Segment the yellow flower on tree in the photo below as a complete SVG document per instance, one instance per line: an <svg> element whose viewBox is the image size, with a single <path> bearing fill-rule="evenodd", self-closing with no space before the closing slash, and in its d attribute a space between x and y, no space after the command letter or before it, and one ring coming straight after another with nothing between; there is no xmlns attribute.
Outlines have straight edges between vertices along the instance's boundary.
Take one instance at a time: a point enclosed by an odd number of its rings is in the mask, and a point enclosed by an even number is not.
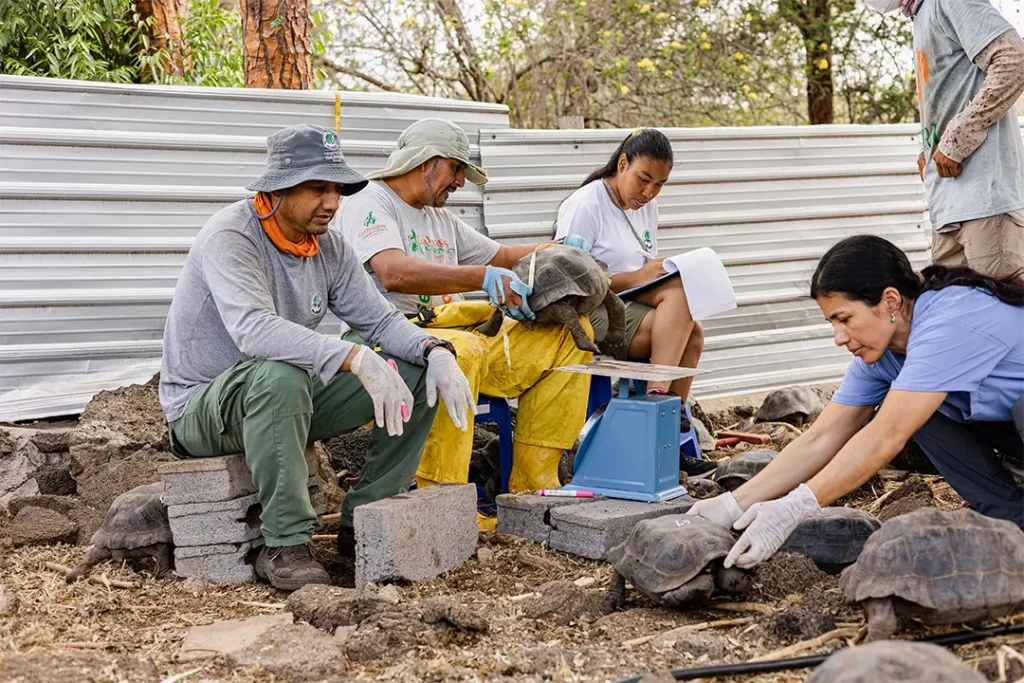
<svg viewBox="0 0 1024 683"><path fill-rule="evenodd" d="M677 41L673 40L669 45L670 48L677 50L683 49L683 45Z"/></svg>
<svg viewBox="0 0 1024 683"><path fill-rule="evenodd" d="M829 61L823 57L822 59L818 60L817 65L818 69L823 71L829 69Z"/></svg>
<svg viewBox="0 0 1024 683"><path fill-rule="evenodd" d="M668 13L664 12L658 12L660 13L656 14L656 19L660 21L664 21L664 20L668 19L669 15Z"/></svg>
<svg viewBox="0 0 1024 683"><path fill-rule="evenodd" d="M655 67L655 63L650 59L645 57L636 63L637 67L646 70L653 70Z"/></svg>
<svg viewBox="0 0 1024 683"><path fill-rule="evenodd" d="M624 97L626 95L630 92L630 88L625 85L622 85L620 84L619 88L621 93Z"/></svg>
<svg viewBox="0 0 1024 683"><path fill-rule="evenodd" d="M404 21L404 25L408 27L411 26L415 25L416 21L414 16L408 16Z"/></svg>
<svg viewBox="0 0 1024 683"><path fill-rule="evenodd" d="M697 5L702 8L707 6L710 4L709 0L698 0Z"/></svg>
<svg viewBox="0 0 1024 683"><path fill-rule="evenodd" d="M639 9L640 14L645 14L651 11L652 7L650 4L643 4Z"/></svg>
<svg viewBox="0 0 1024 683"><path fill-rule="evenodd" d="M746 64L742 64L744 65L741 65L741 69L745 72L749 73L751 71L750 67Z"/></svg>
<svg viewBox="0 0 1024 683"><path fill-rule="evenodd" d="M707 51L711 50L712 46L710 42L709 42L704 41L701 45L701 49L705 51Z"/></svg>
<svg viewBox="0 0 1024 683"><path fill-rule="evenodd" d="M609 38L612 36L612 32L609 30L606 30L602 31L602 36L605 38Z"/></svg>
<svg viewBox="0 0 1024 683"><path fill-rule="evenodd" d="M750 84L743 84L742 88L744 92L745 92L749 93L751 89L749 85Z"/></svg>
<svg viewBox="0 0 1024 683"><path fill-rule="evenodd" d="M702 32L700 36L700 39L703 41L707 41L708 39L708 33L706 32Z"/></svg>
<svg viewBox="0 0 1024 683"><path fill-rule="evenodd" d="M486 73L490 75L491 74L493 74L496 70L496 66L494 65L488 65L486 68Z"/></svg>
<svg viewBox="0 0 1024 683"><path fill-rule="evenodd" d="M829 46L827 43L823 42L819 45L820 50L825 51L829 50Z"/></svg>
<svg viewBox="0 0 1024 683"><path fill-rule="evenodd" d="M735 52L734 55L735 60L740 61L744 61L745 57L744 53L740 52Z"/></svg>

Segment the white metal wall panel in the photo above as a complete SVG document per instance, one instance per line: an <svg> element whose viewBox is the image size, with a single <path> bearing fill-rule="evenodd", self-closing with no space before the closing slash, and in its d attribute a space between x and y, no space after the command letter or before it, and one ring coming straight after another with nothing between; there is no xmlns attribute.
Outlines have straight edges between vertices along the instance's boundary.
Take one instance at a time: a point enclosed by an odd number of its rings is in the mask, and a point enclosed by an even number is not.
<svg viewBox="0 0 1024 683"><path fill-rule="evenodd" d="M902 247L919 267L926 262L930 234L922 186L916 172L917 126L836 126L808 127L665 129L675 152L674 172L659 197L659 247L664 257L708 245L722 257L736 290L739 308L706 320L706 350L700 366L710 372L695 381L696 396L713 396L761 390L790 384L826 382L840 378L850 356L836 347L816 305L805 297L809 280L818 259L835 242L854 233L879 233ZM559 203L593 170L604 164L628 130L575 131L483 130L480 138L483 161L494 180L485 187L484 216L490 235L512 242L529 242L550 236Z"/></svg>
<svg viewBox="0 0 1024 683"><path fill-rule="evenodd" d="M163 324L177 278L194 235L216 210L247 195L243 187L264 172L266 135L295 122L334 127L334 93L120 85L6 76L0 76L0 421L77 412L97 390L147 378L158 368ZM382 166L404 127L421 118L433 116L455 120L475 142L481 127L500 129L508 125L507 107L395 94L342 93L340 144L350 164L363 173ZM483 230L482 191L471 185L453 196L449 207L470 224ZM339 329L333 316L324 325L325 332Z"/></svg>

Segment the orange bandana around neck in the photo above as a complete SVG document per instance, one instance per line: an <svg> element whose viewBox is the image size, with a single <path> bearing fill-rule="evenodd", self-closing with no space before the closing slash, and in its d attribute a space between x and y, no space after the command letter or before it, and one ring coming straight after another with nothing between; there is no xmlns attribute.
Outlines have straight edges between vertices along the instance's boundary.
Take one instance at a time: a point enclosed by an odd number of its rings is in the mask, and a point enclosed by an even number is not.
<svg viewBox="0 0 1024 683"><path fill-rule="evenodd" d="M271 215L267 218L261 218L261 224L266 234L277 249L283 253L306 258L310 258L318 254L318 237L314 235L305 235L301 241L297 243L291 241L285 237L275 217ZM258 216L266 216L275 210L269 193L258 192L253 199L253 204Z"/></svg>

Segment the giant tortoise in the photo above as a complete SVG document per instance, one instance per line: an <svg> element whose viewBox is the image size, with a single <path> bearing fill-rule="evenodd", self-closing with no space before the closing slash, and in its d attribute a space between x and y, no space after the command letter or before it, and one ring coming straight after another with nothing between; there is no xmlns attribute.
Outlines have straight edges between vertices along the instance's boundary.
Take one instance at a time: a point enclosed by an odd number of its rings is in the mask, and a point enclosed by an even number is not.
<svg viewBox="0 0 1024 683"><path fill-rule="evenodd" d="M131 558L152 557L155 562L154 577L165 578L173 568L173 545L166 507L161 500L164 489L162 481L136 487L120 495L113 501L102 526L92 537L92 546L82 561L66 575L67 582L71 583L87 573L94 566L106 560L112 559L119 562Z"/></svg>
<svg viewBox="0 0 1024 683"><path fill-rule="evenodd" d="M622 344L625 334L625 306L615 293L610 290L610 277L604 264L586 252L569 246L555 244L540 249L518 260L511 269L525 282L529 282L533 259L533 289L526 302L537 317L535 321L523 321L531 330L534 323L563 325L570 331L577 347L582 350L599 353L598 347L587 335L579 320L579 316L588 315L603 305L607 311L609 328L605 341L612 346ZM482 334L493 337L499 332L502 322L502 311L495 311L491 318L476 329Z"/></svg>
<svg viewBox="0 0 1024 683"><path fill-rule="evenodd" d="M715 589L729 593L743 593L752 586L752 575L739 568L724 569L722 562L735 541L728 530L699 516L685 515L669 515L639 522L624 542L608 551L608 560L614 565L608 597L614 607L621 608L625 600L625 580L629 580L637 590L651 598L672 607L681 607L701 602L709 597Z"/></svg>
<svg viewBox="0 0 1024 683"><path fill-rule="evenodd" d="M887 639L896 631L899 617L913 617L930 624L960 623L998 617L1024 609L1024 532L1012 522L991 518L971 510L943 511L931 508L923 508L888 520L866 542L856 563L844 570L839 581L847 600L862 602L868 621L867 640Z"/></svg>

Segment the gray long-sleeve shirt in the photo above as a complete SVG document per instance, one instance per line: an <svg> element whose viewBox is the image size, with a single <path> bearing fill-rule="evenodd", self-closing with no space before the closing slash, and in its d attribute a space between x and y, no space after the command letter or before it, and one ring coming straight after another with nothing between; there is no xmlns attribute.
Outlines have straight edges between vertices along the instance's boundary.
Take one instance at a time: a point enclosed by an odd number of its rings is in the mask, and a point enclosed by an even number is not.
<svg viewBox="0 0 1024 683"><path fill-rule="evenodd" d="M371 344L411 363L422 364L423 345L432 337L411 323L378 292L353 251L338 232L330 231L319 237L319 252L311 259L285 254L274 247L257 219L249 198L224 208L209 219L193 242L177 284L164 331L160 389L161 406L170 422L184 415L188 402L199 389L241 360L256 359L283 361L315 373L325 385L332 379L352 349L354 344L315 331L328 308Z"/></svg>

